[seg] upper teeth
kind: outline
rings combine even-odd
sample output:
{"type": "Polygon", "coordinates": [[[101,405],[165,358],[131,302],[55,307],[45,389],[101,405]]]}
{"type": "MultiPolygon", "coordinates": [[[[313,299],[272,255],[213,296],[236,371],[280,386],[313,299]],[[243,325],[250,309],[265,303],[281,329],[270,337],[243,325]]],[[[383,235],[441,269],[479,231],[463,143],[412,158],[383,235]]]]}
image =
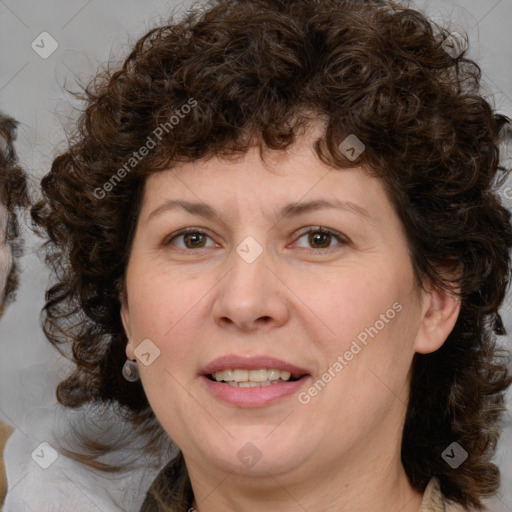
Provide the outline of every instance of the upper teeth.
{"type": "Polygon", "coordinates": [[[290,379],[291,373],[287,371],[281,371],[277,369],[258,369],[254,370],[234,369],[227,369],[222,371],[217,371],[213,376],[216,381],[239,382],[255,382],[276,381],[280,379],[286,381],[290,379]]]}

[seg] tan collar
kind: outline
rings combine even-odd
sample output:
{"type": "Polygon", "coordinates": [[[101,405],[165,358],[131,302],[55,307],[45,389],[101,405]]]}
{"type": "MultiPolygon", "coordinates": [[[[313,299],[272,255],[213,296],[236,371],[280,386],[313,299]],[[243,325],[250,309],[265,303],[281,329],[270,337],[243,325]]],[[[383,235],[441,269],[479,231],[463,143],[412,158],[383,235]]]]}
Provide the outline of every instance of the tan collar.
{"type": "Polygon", "coordinates": [[[439,480],[434,476],[430,481],[425,490],[422,503],[418,511],[419,512],[466,512],[466,509],[459,505],[446,503],[443,497],[440,489],[439,480]]]}
{"type": "Polygon", "coordinates": [[[430,481],[427,486],[425,490],[422,503],[418,512],[446,512],[444,501],[441,493],[438,479],[434,477],[430,481]]]}

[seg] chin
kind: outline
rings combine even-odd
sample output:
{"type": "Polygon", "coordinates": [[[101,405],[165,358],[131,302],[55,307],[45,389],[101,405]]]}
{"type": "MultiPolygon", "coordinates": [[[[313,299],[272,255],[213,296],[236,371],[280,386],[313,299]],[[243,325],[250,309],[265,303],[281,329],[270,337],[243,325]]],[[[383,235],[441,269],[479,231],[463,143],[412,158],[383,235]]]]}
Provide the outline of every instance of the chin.
{"type": "Polygon", "coordinates": [[[286,436],[286,442],[281,438],[269,436],[270,430],[266,427],[257,429],[243,429],[238,436],[233,431],[234,439],[213,441],[214,450],[205,448],[203,453],[209,453],[213,460],[214,464],[225,471],[256,476],[268,476],[268,473],[277,474],[292,469],[303,461],[303,443],[298,440],[294,441],[290,436],[286,436]]]}

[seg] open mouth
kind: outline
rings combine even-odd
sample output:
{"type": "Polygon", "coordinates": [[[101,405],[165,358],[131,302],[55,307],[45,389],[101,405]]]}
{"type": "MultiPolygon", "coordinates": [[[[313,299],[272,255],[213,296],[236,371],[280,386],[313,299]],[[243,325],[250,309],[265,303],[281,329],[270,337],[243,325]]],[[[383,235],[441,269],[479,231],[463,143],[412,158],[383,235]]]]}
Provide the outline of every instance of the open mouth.
{"type": "Polygon", "coordinates": [[[209,380],[234,387],[259,387],[268,386],[297,381],[308,375],[291,374],[290,372],[276,369],[259,369],[255,370],[235,369],[218,370],[213,374],[206,375],[209,380]]]}
{"type": "Polygon", "coordinates": [[[309,383],[312,377],[307,370],[273,358],[267,357],[254,358],[250,360],[238,357],[230,357],[225,361],[215,361],[205,368],[199,376],[206,386],[207,392],[220,401],[240,408],[266,407],[275,402],[292,396],[309,383]]]}

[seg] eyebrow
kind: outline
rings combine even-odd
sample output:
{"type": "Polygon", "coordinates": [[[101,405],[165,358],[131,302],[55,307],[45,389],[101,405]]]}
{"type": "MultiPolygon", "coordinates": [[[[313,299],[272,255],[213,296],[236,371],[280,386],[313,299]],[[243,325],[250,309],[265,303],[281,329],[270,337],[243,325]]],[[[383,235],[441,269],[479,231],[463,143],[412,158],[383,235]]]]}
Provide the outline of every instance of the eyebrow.
{"type": "MultiPolygon", "coordinates": [[[[364,217],[373,224],[372,217],[366,209],[350,201],[344,201],[337,199],[319,199],[306,202],[300,202],[290,203],[281,208],[277,216],[278,220],[297,216],[324,208],[333,208],[343,210],[364,217]]],[[[164,212],[174,210],[180,208],[191,214],[200,216],[208,219],[213,217],[220,218],[219,212],[208,204],[200,202],[194,202],[183,200],[167,200],[160,206],[151,212],[148,217],[146,222],[150,222],[150,219],[164,212]]]]}

